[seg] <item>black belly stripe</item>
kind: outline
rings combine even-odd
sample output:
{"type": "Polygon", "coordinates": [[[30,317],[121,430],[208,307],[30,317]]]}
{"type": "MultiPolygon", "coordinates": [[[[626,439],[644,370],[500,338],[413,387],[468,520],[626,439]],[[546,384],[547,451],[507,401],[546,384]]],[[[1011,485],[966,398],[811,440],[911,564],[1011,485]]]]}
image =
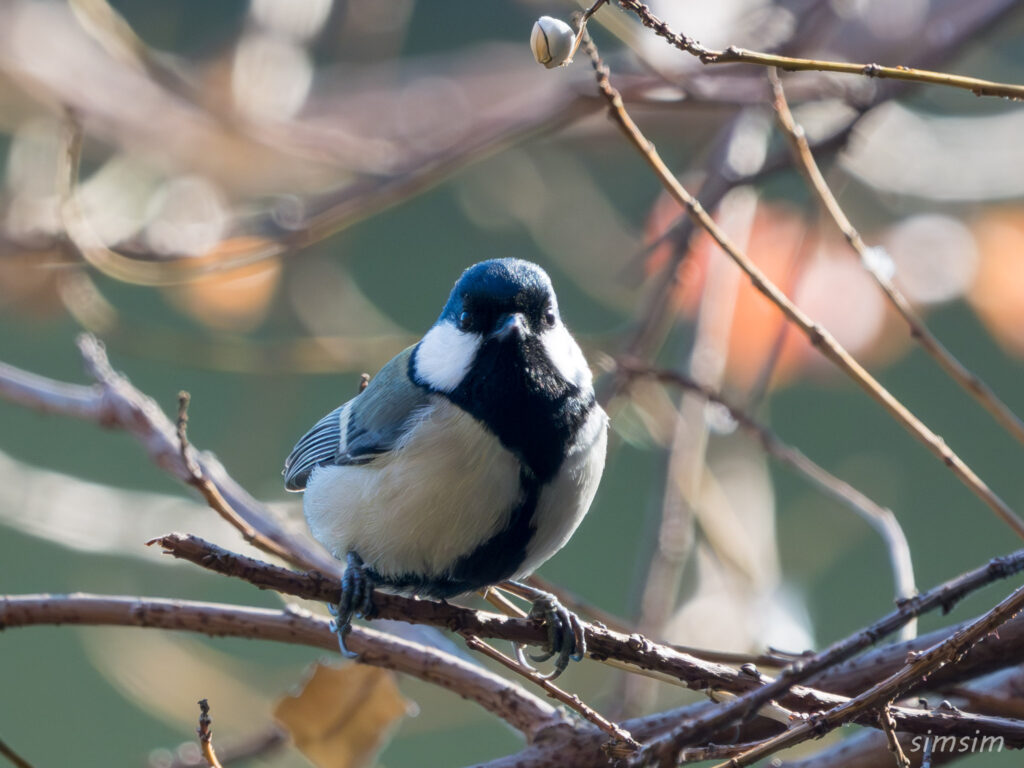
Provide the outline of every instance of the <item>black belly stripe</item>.
{"type": "Polygon", "coordinates": [[[370,577],[389,587],[427,597],[445,599],[493,585],[509,578],[518,571],[526,556],[526,551],[535,531],[535,514],[543,485],[529,469],[523,467],[520,472],[520,498],[505,527],[475,549],[457,560],[445,575],[433,577],[410,573],[385,577],[371,571],[370,577]]]}
{"type": "MultiPolygon", "coordinates": [[[[537,528],[535,518],[541,492],[558,474],[565,456],[596,405],[594,393],[565,380],[547,358],[539,339],[530,337],[518,346],[489,341],[480,348],[471,370],[452,392],[439,392],[424,384],[415,371],[418,346],[409,357],[409,380],[453,403],[482,423],[520,462],[520,497],[504,528],[455,561],[444,574],[431,576],[407,572],[396,576],[382,576],[370,570],[370,575],[383,585],[426,597],[445,599],[504,581],[516,573],[525,560],[527,549],[537,528]]],[[[487,515],[498,511],[481,509],[478,514],[487,515]]]]}

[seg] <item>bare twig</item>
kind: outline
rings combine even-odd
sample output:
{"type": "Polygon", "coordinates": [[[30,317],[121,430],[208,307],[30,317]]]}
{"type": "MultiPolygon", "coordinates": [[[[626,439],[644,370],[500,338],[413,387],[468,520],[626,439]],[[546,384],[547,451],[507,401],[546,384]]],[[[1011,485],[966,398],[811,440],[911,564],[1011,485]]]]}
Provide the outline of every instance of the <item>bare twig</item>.
{"type": "Polygon", "coordinates": [[[17,768],[34,768],[31,764],[17,753],[0,738],[0,756],[4,757],[17,768]]]}
{"type": "Polygon", "coordinates": [[[897,768],[911,768],[909,760],[904,752],[896,735],[896,724],[891,711],[891,703],[883,707],[879,714],[878,718],[888,743],[889,749],[895,760],[897,768]]]}
{"type": "Polygon", "coordinates": [[[903,294],[894,284],[890,276],[881,269],[875,268],[873,260],[876,251],[868,247],[839,204],[816,163],[802,127],[795,120],[789,107],[782,84],[774,70],[769,70],[769,78],[773,88],[775,108],[784,133],[790,144],[797,166],[848,243],[856,252],[872,277],[909,327],[911,335],[952,379],[987,410],[1000,425],[1019,441],[1024,443],[1024,422],[975,374],[964,366],[931,332],[903,294]]]}
{"type": "Polygon", "coordinates": [[[200,710],[197,731],[199,739],[201,752],[204,758],[208,763],[211,768],[223,768],[217,757],[212,741],[212,729],[211,731],[212,720],[209,713],[210,709],[207,699],[203,699],[198,702],[200,710]]]}
{"type": "Polygon", "coordinates": [[[696,57],[705,65],[743,63],[777,68],[789,71],[826,71],[877,78],[946,86],[970,91],[978,96],[993,96],[1018,100],[1024,98],[1024,86],[1000,83],[981,79],[901,66],[883,66],[875,63],[861,64],[791,57],[751,51],[733,45],[721,51],[706,48],[695,40],[672,30],[666,23],[651,12],[648,6],[637,0],[620,0],[619,5],[637,16],[643,24],[675,47],[696,57]]]}
{"type": "Polygon", "coordinates": [[[664,163],[653,144],[647,139],[626,111],[620,94],[610,83],[609,72],[589,37],[585,37],[583,46],[591,56],[599,89],[609,103],[608,113],[624,134],[645,159],[668,192],[683,207],[750,279],[752,285],[777,307],[808,339],[813,346],[861,387],[891,415],[893,419],[919,440],[954,473],[957,478],[985,503],[1020,536],[1024,539],[1024,523],[1008,505],[936,434],[915,416],[842,347],[829,332],[811,319],[777,288],[751,260],[735,246],[698,201],[687,191],[664,163]]]}
{"type": "Polygon", "coordinates": [[[629,732],[603,716],[581,700],[577,694],[569,694],[532,668],[526,667],[492,647],[475,636],[468,636],[466,640],[467,647],[483,654],[500,663],[509,669],[539,686],[552,698],[570,707],[613,739],[612,749],[617,751],[624,749],[627,754],[639,749],[640,745],[629,732]]]}

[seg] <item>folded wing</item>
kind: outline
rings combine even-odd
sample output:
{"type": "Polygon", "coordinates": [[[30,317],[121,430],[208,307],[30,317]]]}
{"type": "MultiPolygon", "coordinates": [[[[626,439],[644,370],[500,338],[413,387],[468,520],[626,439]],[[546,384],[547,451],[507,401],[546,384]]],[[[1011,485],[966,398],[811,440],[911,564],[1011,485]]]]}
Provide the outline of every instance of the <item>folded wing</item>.
{"type": "Polygon", "coordinates": [[[413,350],[411,346],[391,360],[371,381],[363,392],[322,418],[301,438],[285,461],[284,475],[286,489],[295,491],[303,490],[313,469],[325,465],[365,464],[394,449],[430,402],[430,394],[408,378],[409,359],[413,350]]]}

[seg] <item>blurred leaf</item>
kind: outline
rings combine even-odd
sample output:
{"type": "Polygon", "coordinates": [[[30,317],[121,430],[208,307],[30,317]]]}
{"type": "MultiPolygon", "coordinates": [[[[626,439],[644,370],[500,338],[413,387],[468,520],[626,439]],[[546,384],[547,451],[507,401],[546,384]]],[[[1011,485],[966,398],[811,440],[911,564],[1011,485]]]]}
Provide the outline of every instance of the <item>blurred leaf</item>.
{"type": "Polygon", "coordinates": [[[277,705],[274,716],[290,733],[298,749],[318,768],[353,768],[369,764],[382,746],[395,722],[409,711],[409,703],[401,696],[391,672],[373,667],[354,664],[337,667],[318,664],[306,685],[298,695],[285,697],[277,705]]]}

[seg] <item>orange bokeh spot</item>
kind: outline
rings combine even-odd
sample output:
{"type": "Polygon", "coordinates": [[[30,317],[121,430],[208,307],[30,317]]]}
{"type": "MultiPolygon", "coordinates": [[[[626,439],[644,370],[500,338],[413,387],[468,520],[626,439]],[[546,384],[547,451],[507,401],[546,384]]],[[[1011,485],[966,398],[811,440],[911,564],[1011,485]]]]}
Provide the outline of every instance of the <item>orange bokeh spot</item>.
{"type": "Polygon", "coordinates": [[[984,215],[974,224],[973,229],[981,258],[975,281],[968,294],[968,300],[983,322],[1004,349],[1017,356],[1024,356],[1024,212],[1018,209],[1006,209],[984,215]]]}

